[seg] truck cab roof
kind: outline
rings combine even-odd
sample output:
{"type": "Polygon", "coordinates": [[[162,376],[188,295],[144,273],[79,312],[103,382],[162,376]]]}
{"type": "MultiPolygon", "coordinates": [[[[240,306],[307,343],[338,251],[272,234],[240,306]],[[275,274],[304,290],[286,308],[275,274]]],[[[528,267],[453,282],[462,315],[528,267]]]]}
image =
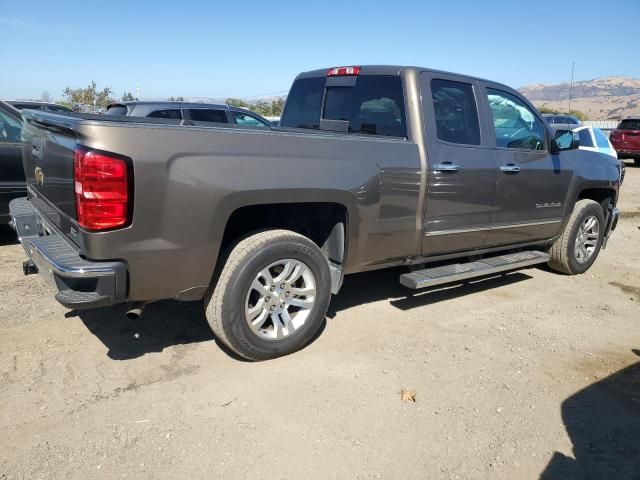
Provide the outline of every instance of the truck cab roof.
{"type": "MultiPolygon", "coordinates": [[[[506,89],[513,90],[511,87],[497,82],[480,77],[459,73],[424,67],[415,66],[387,65],[359,65],[359,75],[374,75],[387,76],[400,75],[406,72],[414,72],[418,74],[425,72],[430,72],[439,74],[461,76],[469,79],[491,83],[495,85],[499,85],[506,89]]],[[[312,70],[300,73],[297,77],[297,79],[326,76],[328,71],[334,67],[325,68],[312,70]]]]}

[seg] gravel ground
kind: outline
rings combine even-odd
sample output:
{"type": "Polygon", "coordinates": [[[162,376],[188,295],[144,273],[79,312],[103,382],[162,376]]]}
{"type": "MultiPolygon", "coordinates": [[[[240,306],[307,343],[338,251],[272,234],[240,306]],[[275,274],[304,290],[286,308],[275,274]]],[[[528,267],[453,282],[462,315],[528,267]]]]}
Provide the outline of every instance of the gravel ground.
{"type": "Polygon", "coordinates": [[[398,269],[348,276],[341,294],[333,299],[325,330],[307,349],[286,358],[255,364],[233,359],[215,343],[200,305],[163,302],[150,305],[140,321],[126,320],[123,307],[82,312],[62,309],[39,276],[21,276],[22,251],[8,232],[0,237],[0,475],[0,479],[175,478],[354,478],[454,478],[637,479],[640,475],[640,220],[640,170],[629,165],[621,200],[624,217],[608,246],[589,273],[572,278],[539,268],[412,294],[397,283],[398,269]],[[415,402],[402,402],[401,389],[415,390],[415,402]]]}

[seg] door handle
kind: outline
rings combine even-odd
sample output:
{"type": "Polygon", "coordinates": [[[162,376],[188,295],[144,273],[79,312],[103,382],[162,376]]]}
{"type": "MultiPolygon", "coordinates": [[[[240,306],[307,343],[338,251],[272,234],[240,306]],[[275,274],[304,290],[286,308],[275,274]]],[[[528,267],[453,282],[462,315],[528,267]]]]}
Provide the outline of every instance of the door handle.
{"type": "Polygon", "coordinates": [[[456,172],[459,170],[459,166],[456,164],[451,163],[453,162],[442,162],[444,163],[435,164],[433,167],[434,171],[445,172],[456,172]]]}
{"type": "Polygon", "coordinates": [[[500,170],[505,173],[517,173],[521,170],[520,166],[512,163],[508,163],[510,164],[500,165],[500,170]]]}

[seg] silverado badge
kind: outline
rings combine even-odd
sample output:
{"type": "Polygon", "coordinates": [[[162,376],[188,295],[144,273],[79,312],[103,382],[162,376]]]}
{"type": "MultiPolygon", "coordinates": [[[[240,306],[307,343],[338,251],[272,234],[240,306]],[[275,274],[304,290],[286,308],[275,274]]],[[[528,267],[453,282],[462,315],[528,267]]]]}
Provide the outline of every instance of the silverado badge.
{"type": "Polygon", "coordinates": [[[34,175],[36,183],[38,186],[42,186],[44,182],[44,174],[41,168],[39,167],[35,167],[34,171],[34,175]]]}

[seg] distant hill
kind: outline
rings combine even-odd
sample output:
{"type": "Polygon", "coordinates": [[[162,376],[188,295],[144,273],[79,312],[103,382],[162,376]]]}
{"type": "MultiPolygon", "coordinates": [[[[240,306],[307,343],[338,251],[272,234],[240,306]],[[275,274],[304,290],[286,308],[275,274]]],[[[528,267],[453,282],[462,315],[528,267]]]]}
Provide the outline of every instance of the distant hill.
{"type": "MultiPolygon", "coordinates": [[[[631,115],[640,115],[640,79],[617,76],[574,82],[571,106],[572,110],[578,110],[584,112],[590,120],[598,120],[615,119],[631,115]]],[[[567,112],[570,86],[567,82],[561,84],[534,84],[525,86],[519,89],[531,102],[538,107],[544,106],[567,112]]]]}

